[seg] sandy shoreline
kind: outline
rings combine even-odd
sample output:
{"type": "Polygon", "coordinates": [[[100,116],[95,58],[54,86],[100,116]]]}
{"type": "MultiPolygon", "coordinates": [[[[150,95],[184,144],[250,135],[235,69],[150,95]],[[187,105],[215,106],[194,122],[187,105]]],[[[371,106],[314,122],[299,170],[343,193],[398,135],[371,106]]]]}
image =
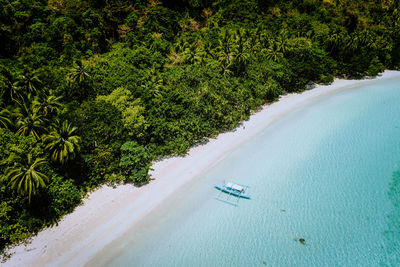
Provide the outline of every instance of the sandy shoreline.
{"type": "Polygon", "coordinates": [[[228,153],[259,134],[272,123],[282,117],[323,97],[353,86],[393,77],[400,77],[400,71],[386,71],[379,77],[375,79],[355,80],[337,80],[329,86],[320,86],[300,94],[291,94],[282,96],[278,102],[265,106],[234,131],[221,134],[215,139],[211,139],[207,144],[192,148],[187,156],[170,158],[153,164],[152,177],[156,180],[141,188],[135,188],[130,185],[122,185],[115,188],[104,186],[92,193],[84,200],[84,204],[76,208],[74,212],[64,217],[58,226],[45,229],[32,239],[31,244],[18,246],[7,251],[15,254],[3,266],[81,266],[88,262],[107,245],[131,229],[138,222],[146,217],[152,210],[163,202],[174,192],[203,172],[219,162],[228,153]]]}

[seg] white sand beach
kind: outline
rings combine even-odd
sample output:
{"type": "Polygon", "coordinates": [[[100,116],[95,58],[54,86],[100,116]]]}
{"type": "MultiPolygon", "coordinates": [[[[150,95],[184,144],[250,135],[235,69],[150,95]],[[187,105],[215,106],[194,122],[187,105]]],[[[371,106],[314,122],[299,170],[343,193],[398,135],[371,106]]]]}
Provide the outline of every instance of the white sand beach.
{"type": "Polygon", "coordinates": [[[96,254],[113,241],[124,235],[128,230],[132,231],[139,222],[143,222],[148,214],[186,184],[219,162],[226,155],[259,134],[272,123],[282,117],[321,98],[353,86],[377,80],[400,76],[400,71],[386,71],[376,79],[348,80],[336,79],[331,85],[325,86],[319,85],[312,89],[299,94],[289,94],[281,97],[279,101],[266,105],[259,111],[251,116],[249,120],[243,122],[236,130],[218,135],[215,139],[211,139],[206,144],[193,147],[185,157],[174,157],[153,163],[152,181],[147,185],[137,189],[131,185],[121,185],[114,188],[107,186],[103,186],[90,194],[74,212],[65,216],[57,226],[45,229],[32,239],[29,244],[16,246],[7,251],[13,254],[2,266],[81,266],[89,262],[96,254]]]}

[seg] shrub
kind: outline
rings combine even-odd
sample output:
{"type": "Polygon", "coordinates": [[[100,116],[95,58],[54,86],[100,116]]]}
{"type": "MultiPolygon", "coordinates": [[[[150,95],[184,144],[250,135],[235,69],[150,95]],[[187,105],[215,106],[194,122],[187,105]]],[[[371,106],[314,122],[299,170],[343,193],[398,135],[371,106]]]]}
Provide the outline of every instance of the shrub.
{"type": "Polygon", "coordinates": [[[142,184],[146,183],[150,180],[149,177],[148,172],[150,168],[151,162],[151,157],[144,147],[140,145],[134,141],[129,141],[124,143],[121,147],[121,157],[119,166],[122,168],[121,170],[123,174],[131,181],[135,184],[142,184]]]}

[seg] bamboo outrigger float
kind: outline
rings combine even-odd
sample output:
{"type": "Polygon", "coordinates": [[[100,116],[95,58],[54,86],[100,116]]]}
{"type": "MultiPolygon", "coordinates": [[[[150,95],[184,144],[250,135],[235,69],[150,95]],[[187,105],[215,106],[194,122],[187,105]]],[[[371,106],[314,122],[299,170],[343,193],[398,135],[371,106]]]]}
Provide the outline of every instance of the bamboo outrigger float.
{"type": "Polygon", "coordinates": [[[250,199],[250,195],[246,192],[249,187],[249,186],[239,184],[231,182],[227,182],[226,184],[225,181],[223,185],[216,185],[215,188],[221,191],[219,193],[216,197],[216,199],[229,204],[236,206],[238,206],[238,205],[240,198],[250,199]]]}

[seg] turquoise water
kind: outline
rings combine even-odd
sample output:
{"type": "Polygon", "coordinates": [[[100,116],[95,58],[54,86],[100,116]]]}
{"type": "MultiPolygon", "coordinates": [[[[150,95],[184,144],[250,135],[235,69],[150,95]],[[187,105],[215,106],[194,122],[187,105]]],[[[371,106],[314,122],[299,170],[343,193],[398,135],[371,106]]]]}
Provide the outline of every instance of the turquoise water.
{"type": "Polygon", "coordinates": [[[112,257],[104,260],[104,264],[114,266],[400,266],[400,77],[372,82],[367,85],[349,88],[317,101],[286,116],[253,139],[228,155],[217,165],[185,188],[184,192],[163,205],[151,224],[141,228],[141,232],[125,235],[125,245],[111,253],[112,257]],[[223,180],[228,179],[250,185],[251,200],[241,200],[238,208],[213,199],[217,192],[212,187],[223,180]],[[305,245],[298,242],[299,238],[305,238],[305,245]]]}

